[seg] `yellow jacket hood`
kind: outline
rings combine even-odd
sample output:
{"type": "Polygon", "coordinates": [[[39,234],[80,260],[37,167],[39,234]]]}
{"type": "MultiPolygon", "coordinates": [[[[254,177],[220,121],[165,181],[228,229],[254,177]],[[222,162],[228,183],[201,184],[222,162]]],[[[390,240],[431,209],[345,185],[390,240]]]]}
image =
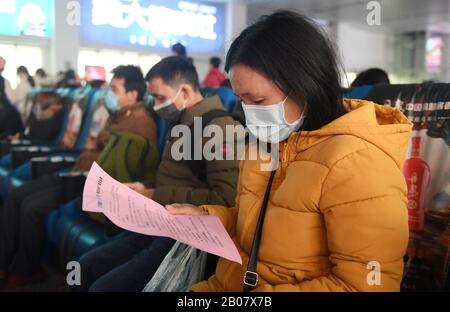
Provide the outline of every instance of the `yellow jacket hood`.
{"type": "Polygon", "coordinates": [[[409,141],[412,124],[399,109],[379,105],[369,101],[344,99],[343,103],[348,113],[332,122],[320,129],[315,131],[296,133],[297,138],[304,141],[300,144],[296,144],[298,152],[305,150],[325,140],[331,136],[340,135],[352,135],[360,138],[378,147],[396,162],[397,166],[401,169],[405,158],[406,149],[409,141]]]}

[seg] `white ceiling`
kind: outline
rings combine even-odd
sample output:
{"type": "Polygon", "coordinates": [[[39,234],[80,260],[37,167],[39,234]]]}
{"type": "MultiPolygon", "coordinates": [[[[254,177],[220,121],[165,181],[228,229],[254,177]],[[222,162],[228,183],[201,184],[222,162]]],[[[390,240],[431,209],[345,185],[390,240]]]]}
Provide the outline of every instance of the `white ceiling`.
{"type": "Polygon", "coordinates": [[[284,8],[296,9],[312,17],[332,22],[343,22],[360,25],[362,27],[372,28],[373,30],[401,32],[427,30],[430,31],[450,33],[450,0],[379,0],[381,8],[381,26],[368,26],[366,22],[366,17],[369,12],[366,7],[369,0],[227,0],[231,2],[243,2],[248,4],[248,13],[251,19],[274,10],[284,8]]]}

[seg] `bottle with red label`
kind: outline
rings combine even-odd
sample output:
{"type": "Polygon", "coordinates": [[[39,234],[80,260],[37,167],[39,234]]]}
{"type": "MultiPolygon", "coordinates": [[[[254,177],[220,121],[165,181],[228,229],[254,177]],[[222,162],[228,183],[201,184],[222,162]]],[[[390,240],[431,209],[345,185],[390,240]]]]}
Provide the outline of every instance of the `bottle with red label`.
{"type": "Polygon", "coordinates": [[[420,153],[422,138],[421,136],[414,136],[411,141],[411,156],[405,163],[403,170],[406,180],[408,188],[408,204],[409,226],[410,231],[415,232],[419,232],[423,230],[424,226],[425,204],[424,202],[427,189],[430,183],[431,174],[429,165],[424,160],[420,158],[420,153]]]}

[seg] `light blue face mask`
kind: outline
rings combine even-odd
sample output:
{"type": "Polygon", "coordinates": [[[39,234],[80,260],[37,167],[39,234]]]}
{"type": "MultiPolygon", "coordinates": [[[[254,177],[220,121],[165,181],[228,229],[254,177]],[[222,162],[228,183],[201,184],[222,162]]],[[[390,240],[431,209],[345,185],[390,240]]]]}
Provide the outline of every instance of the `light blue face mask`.
{"type": "Polygon", "coordinates": [[[104,99],[105,100],[105,104],[108,110],[112,112],[115,112],[119,110],[120,108],[119,104],[118,103],[118,96],[114,94],[115,93],[111,90],[108,90],[108,91],[104,99]]]}

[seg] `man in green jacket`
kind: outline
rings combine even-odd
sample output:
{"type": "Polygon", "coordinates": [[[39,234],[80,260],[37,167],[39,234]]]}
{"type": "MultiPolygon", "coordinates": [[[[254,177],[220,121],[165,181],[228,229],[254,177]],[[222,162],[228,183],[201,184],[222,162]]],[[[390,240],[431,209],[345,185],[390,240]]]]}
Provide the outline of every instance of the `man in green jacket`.
{"type": "MultiPolygon", "coordinates": [[[[154,111],[169,124],[169,134],[158,172],[155,185],[145,185],[139,182],[128,184],[129,187],[163,205],[175,203],[191,203],[195,205],[212,204],[234,207],[239,166],[236,146],[230,147],[234,142],[234,135],[230,140],[224,135],[218,145],[223,157],[210,160],[199,160],[193,153],[182,153],[188,145],[186,138],[193,139],[192,134],[180,138],[176,134],[181,129],[194,129],[197,117],[202,117],[208,126],[212,126],[226,134],[226,126],[237,126],[241,123],[224,113],[216,113],[225,110],[218,96],[205,99],[201,95],[198,76],[195,67],[185,59],[180,57],[167,57],[153,67],[146,76],[150,92],[155,99],[154,111]],[[187,156],[195,156],[182,158],[180,154],[187,156]],[[186,142],[182,149],[178,147],[186,142]]],[[[147,236],[127,231],[121,238],[98,248],[83,256],[80,260],[82,276],[81,285],[77,289],[83,291],[141,291],[153,275],[166,255],[174,244],[174,240],[168,238],[147,236]]],[[[198,145],[191,145],[191,150],[202,150],[208,139],[201,136],[198,145]]],[[[244,134],[240,132],[237,139],[242,139],[244,134]]]]}

